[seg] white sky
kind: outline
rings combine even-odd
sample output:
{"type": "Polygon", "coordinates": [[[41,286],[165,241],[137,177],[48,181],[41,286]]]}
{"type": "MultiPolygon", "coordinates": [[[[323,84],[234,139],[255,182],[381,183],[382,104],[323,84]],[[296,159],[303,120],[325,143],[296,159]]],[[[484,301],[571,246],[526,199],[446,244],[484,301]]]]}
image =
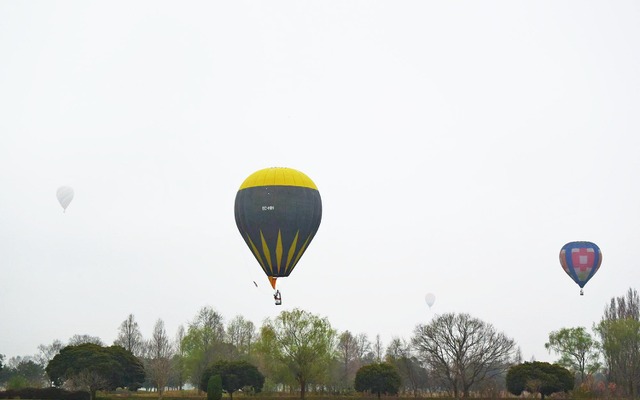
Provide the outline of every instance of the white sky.
{"type": "Polygon", "coordinates": [[[36,354],[38,345],[80,334],[98,336],[111,345],[121,322],[132,312],[147,338],[160,317],[171,335],[205,306],[212,306],[228,320],[239,314],[259,325],[263,319],[297,307],[328,318],[335,329],[380,336],[386,345],[394,335],[409,340],[416,324],[428,322],[437,313],[466,312],[487,322],[517,341],[526,360],[556,361],[543,347],[551,330],[598,323],[609,300],[639,285],[638,244],[640,240],[640,4],[636,1],[277,1],[175,2],[155,1],[0,1],[0,353],[10,357],[36,354]],[[233,203],[240,184],[252,171],[273,166],[292,167],[309,175],[319,187],[323,202],[323,220],[315,239],[290,277],[279,280],[284,306],[275,307],[266,277],[250,254],[235,225],[233,203]],[[603,266],[579,297],[579,288],[561,269],[557,255],[565,242],[591,240],[603,250],[603,266]],[[65,214],[55,198],[57,187],[71,185],[76,195],[65,214]],[[428,291],[437,295],[431,311],[423,299],[428,291]]]}

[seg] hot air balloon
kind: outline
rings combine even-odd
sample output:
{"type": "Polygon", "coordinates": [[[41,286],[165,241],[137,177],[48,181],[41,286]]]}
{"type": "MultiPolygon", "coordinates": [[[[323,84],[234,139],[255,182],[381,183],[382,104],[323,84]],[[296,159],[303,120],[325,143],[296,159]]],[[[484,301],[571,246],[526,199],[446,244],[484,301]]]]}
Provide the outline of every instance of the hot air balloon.
{"type": "Polygon", "coordinates": [[[428,293],[425,297],[426,302],[429,307],[430,310],[435,301],[435,295],[432,293],[428,293]]]}
{"type": "Polygon", "coordinates": [[[580,295],[583,295],[583,288],[589,280],[593,277],[600,267],[602,260],[602,254],[598,246],[594,243],[583,241],[565,243],[560,252],[560,262],[564,271],[580,286],[580,295]]]}
{"type": "Polygon", "coordinates": [[[267,168],[255,172],[245,179],[237,192],[235,200],[235,218],[237,226],[244,240],[268,278],[275,292],[274,297],[277,305],[281,304],[280,292],[276,288],[276,278],[289,276],[310,244],[320,225],[322,214],[322,207],[320,194],[314,182],[302,172],[289,168],[267,168]]]}
{"type": "Polygon", "coordinates": [[[60,204],[63,208],[63,212],[66,212],[66,208],[68,207],[74,196],[74,192],[72,188],[68,186],[62,186],[57,189],[57,198],[60,204]]]}

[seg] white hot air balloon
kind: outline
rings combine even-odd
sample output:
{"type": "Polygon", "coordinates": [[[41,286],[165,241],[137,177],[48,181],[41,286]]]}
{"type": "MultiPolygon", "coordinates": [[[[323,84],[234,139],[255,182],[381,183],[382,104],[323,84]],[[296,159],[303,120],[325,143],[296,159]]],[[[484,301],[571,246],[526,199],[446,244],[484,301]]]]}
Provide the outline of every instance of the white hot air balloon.
{"type": "Polygon", "coordinates": [[[432,293],[428,293],[425,297],[426,302],[430,309],[433,305],[435,301],[435,295],[432,293]]]}
{"type": "Polygon", "coordinates": [[[74,192],[72,188],[68,186],[62,186],[57,189],[57,198],[60,204],[63,208],[63,212],[65,212],[67,207],[68,207],[74,196],[74,192]]]}

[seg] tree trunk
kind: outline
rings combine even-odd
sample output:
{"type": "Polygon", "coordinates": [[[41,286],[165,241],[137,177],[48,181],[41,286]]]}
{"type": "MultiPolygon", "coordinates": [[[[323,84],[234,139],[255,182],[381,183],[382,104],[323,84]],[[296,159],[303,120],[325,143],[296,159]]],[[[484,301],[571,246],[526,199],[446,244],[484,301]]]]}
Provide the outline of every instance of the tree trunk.
{"type": "Polygon", "coordinates": [[[469,384],[463,383],[463,398],[469,398],[470,396],[470,390],[471,384],[469,384]]]}
{"type": "Polygon", "coordinates": [[[301,396],[301,400],[304,400],[305,398],[306,387],[306,383],[304,379],[302,379],[298,382],[300,382],[301,396]]]}

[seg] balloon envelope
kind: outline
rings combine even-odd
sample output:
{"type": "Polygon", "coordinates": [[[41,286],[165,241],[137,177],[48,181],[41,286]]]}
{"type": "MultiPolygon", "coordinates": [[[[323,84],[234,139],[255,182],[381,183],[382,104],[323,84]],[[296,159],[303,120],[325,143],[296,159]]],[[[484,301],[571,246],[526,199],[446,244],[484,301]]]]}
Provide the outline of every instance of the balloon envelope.
{"type": "Polygon", "coordinates": [[[565,272],[578,284],[582,289],[586,284],[594,275],[598,270],[602,261],[602,254],[598,246],[594,243],[583,241],[571,242],[564,245],[560,252],[560,263],[565,272]]]}
{"type": "Polygon", "coordinates": [[[72,188],[68,186],[62,186],[57,189],[57,198],[64,211],[66,211],[67,206],[68,207],[74,196],[74,192],[72,188]]]}
{"type": "Polygon", "coordinates": [[[314,182],[302,172],[288,168],[266,168],[251,174],[242,184],[236,195],[234,208],[237,227],[250,250],[269,279],[274,290],[277,278],[289,276],[312,241],[320,225],[322,214],[322,207],[320,194],[314,182]]]}
{"type": "Polygon", "coordinates": [[[435,301],[435,295],[432,293],[428,293],[425,297],[426,302],[430,309],[432,307],[435,301]]]}

